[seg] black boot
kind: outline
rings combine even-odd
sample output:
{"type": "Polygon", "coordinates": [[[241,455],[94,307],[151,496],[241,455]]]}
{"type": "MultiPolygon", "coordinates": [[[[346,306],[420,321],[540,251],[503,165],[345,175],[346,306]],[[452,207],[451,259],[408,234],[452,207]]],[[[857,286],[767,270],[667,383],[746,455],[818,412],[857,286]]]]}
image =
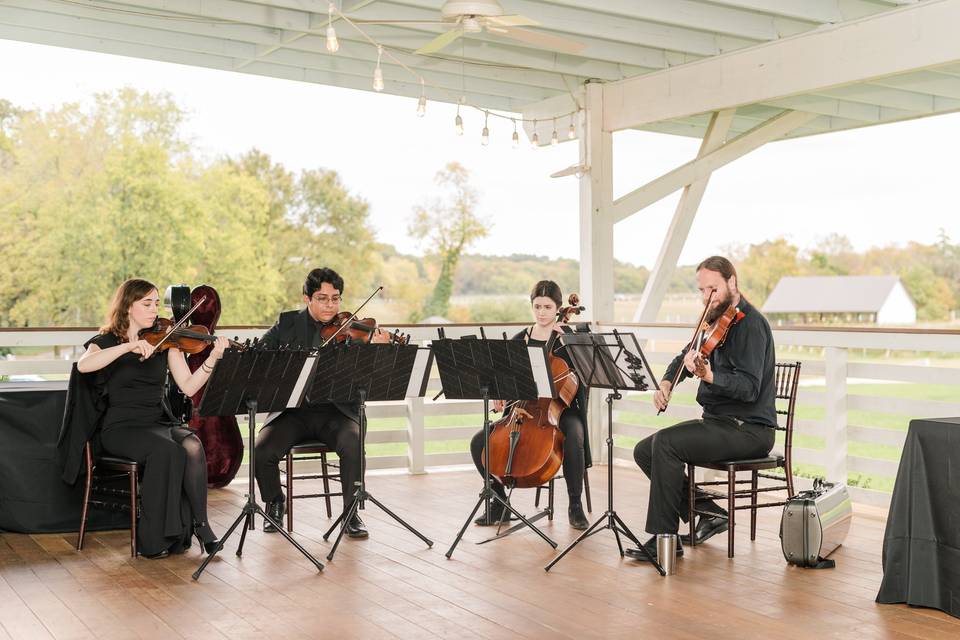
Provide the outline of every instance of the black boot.
{"type": "MultiPolygon", "coordinates": [[[[266,512],[270,518],[276,522],[279,526],[283,527],[283,519],[285,512],[285,497],[282,495],[267,504],[266,512]]],[[[278,529],[272,525],[269,521],[265,519],[263,530],[266,533],[272,533],[277,531],[278,529]]]]}
{"type": "Polygon", "coordinates": [[[584,530],[588,528],[589,524],[585,514],[583,510],[580,498],[575,498],[571,497],[568,508],[568,519],[571,527],[578,530],[584,530]]]}

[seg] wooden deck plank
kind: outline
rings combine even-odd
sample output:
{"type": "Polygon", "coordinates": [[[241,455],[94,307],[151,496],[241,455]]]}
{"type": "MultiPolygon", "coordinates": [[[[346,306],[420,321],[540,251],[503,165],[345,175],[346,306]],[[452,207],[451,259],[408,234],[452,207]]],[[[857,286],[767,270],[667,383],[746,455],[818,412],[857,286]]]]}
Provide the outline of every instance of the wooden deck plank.
{"type": "MultiPolygon", "coordinates": [[[[369,487],[375,496],[436,542],[431,550],[372,504],[361,513],[371,532],[369,541],[344,540],[332,562],[322,559],[331,546],[321,538],[329,525],[320,500],[297,501],[295,536],[327,565],[321,574],[280,536],[249,532],[242,557],[235,556],[239,533],[196,583],[190,577],[202,557],[195,545],[187,554],[157,561],[129,558],[127,531],[90,533],[83,553],[73,550],[74,534],[4,535],[0,541],[0,640],[8,638],[316,638],[470,638],[488,640],[523,638],[635,638],[640,635],[670,639],[717,637],[803,639],[812,637],[849,638],[946,639],[960,636],[960,621],[938,611],[874,603],[882,575],[880,556],[885,520],[876,510],[858,511],[845,545],[836,552],[837,569],[814,571],[788,566],[782,559],[778,534],[779,509],[759,512],[757,541],[749,541],[749,520],[743,517],[737,529],[737,557],[728,560],[724,535],[686,551],[676,575],[663,579],[647,564],[619,557],[612,533],[603,531],[573,551],[548,573],[542,569],[556,553],[530,531],[487,544],[475,545],[493,531],[472,526],[450,560],[443,556],[474,503],[480,481],[472,471],[446,471],[417,476],[371,474],[369,487]]],[[[638,470],[616,467],[616,509],[641,540],[648,484],[638,470]]],[[[210,494],[210,521],[222,533],[242,507],[246,485],[243,481],[210,494]]],[[[577,536],[566,523],[565,499],[558,495],[556,520],[540,524],[563,547],[577,536]]],[[[601,473],[595,473],[592,522],[607,504],[601,473]]],[[[517,492],[515,502],[531,514],[533,492],[517,492]]]]}

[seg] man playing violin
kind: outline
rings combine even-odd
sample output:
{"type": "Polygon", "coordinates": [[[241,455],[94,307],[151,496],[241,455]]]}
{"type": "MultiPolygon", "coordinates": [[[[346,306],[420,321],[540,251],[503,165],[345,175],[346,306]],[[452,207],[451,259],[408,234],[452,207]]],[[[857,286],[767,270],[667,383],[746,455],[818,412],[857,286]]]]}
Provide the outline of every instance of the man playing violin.
{"type": "MultiPolygon", "coordinates": [[[[358,405],[313,401],[307,398],[303,406],[270,415],[257,436],[255,447],[256,478],[267,512],[274,521],[280,524],[285,512],[285,499],[281,488],[278,463],[296,444],[309,441],[321,441],[335,451],[339,458],[341,483],[345,510],[350,505],[354,484],[360,480],[359,424],[358,405]]],[[[325,345],[321,332],[337,319],[344,287],[343,278],[331,268],[316,268],[307,275],[303,288],[304,309],[284,312],[260,340],[268,348],[286,347],[304,349],[318,348],[325,345]]],[[[369,534],[358,514],[347,523],[347,536],[364,539],[369,534]]],[[[389,336],[377,328],[369,341],[377,343],[389,342],[389,336]]],[[[276,532],[275,526],[265,521],[264,532],[276,532]]]]}
{"type": "MultiPolygon", "coordinates": [[[[775,397],[775,354],[773,337],[767,319],[738,292],[736,268],[728,259],[715,255],[700,263],[696,271],[697,285],[707,306],[705,317],[707,333],[730,308],[738,309],[724,341],[704,358],[695,345],[689,345],[670,363],[653,399],[655,407],[662,412],[667,406],[674,381],[696,376],[700,380],[696,400],[703,408],[702,417],[662,429],[638,443],[634,450],[634,459],[649,479],[651,486],[647,512],[646,531],[654,536],[643,545],[656,557],[656,534],[677,534],[680,519],[686,521],[688,512],[688,479],[685,474],[685,464],[765,457],[774,445],[776,420],[775,397]]],[[[697,544],[727,529],[726,511],[714,502],[697,496],[697,508],[717,515],[700,517],[695,533],[697,544]]],[[[628,549],[627,554],[635,558],[644,558],[641,549],[628,549]]],[[[677,544],[677,555],[682,557],[682,544],[677,544]]],[[[689,536],[682,536],[680,540],[689,543],[689,536]]]]}

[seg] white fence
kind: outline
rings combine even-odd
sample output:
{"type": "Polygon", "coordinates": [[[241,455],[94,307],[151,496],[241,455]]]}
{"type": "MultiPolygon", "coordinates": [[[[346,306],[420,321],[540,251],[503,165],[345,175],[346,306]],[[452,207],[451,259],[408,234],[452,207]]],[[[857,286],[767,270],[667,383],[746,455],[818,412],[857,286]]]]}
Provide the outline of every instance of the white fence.
{"type": "MultiPolygon", "coordinates": [[[[960,416],[960,367],[926,365],[921,354],[912,360],[895,355],[913,351],[931,357],[960,358],[960,331],[861,329],[793,327],[774,330],[779,360],[803,362],[794,453],[795,465],[812,465],[833,481],[857,474],[889,479],[896,475],[898,463],[888,452],[883,456],[851,455],[850,448],[878,445],[900,449],[906,433],[906,421],[912,417],[960,416]],[[945,385],[949,392],[936,399],[925,399],[923,394],[874,393],[867,395],[848,393],[848,385],[872,381],[916,387],[920,385],[945,385]],[[859,422],[847,420],[849,414],[869,416],[859,422]],[[812,440],[824,446],[802,446],[812,440]],[[864,359],[867,350],[879,356],[864,359]]],[[[404,468],[419,474],[429,467],[465,464],[470,461],[465,443],[480,426],[481,403],[431,399],[439,389],[439,379],[432,378],[426,398],[393,403],[372,403],[368,412],[372,424],[367,443],[371,444],[370,469],[404,468]],[[377,455],[377,445],[385,445],[386,455],[377,455]]],[[[46,355],[0,360],[0,375],[61,375],[69,373],[72,349],[95,333],[91,328],[0,330],[0,347],[52,347],[46,355]],[[61,358],[50,357],[54,347],[60,347],[61,358]]],[[[595,330],[632,332],[639,338],[655,371],[658,375],[689,334],[689,326],[654,324],[600,325],[595,330]]],[[[617,403],[614,424],[616,459],[632,460],[631,449],[623,444],[654,432],[657,426],[649,399],[634,394],[617,403]]],[[[605,422],[600,393],[593,401],[591,435],[596,462],[604,451],[605,422]]],[[[854,500],[886,507],[890,493],[851,486],[854,500]]],[[[403,327],[417,343],[436,336],[436,327],[420,325],[403,327]]],[[[670,419],[683,419],[699,416],[698,406],[671,404],[670,419]]],[[[243,339],[259,336],[265,328],[224,328],[221,333],[243,339]]],[[[477,326],[445,325],[447,337],[478,334],[477,326]]],[[[487,325],[486,336],[514,333],[519,325],[487,325]]]]}

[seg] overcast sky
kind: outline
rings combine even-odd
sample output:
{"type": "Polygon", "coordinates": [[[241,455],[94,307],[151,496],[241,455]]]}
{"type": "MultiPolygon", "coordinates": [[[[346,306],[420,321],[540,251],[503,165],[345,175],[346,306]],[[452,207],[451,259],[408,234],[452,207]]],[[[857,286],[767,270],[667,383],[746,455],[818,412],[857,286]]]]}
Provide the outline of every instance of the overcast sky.
{"type": "MultiPolygon", "coordinates": [[[[454,107],[430,102],[424,119],[415,117],[416,100],[367,92],[30,44],[0,40],[0,96],[22,107],[47,109],[69,101],[89,102],[92,93],[129,86],[148,91],[168,91],[189,114],[187,129],[201,155],[210,158],[258,147],[291,170],[320,167],[337,170],[349,190],[369,201],[377,238],[407,252],[419,252],[404,230],[412,207],[431,193],[433,175],[452,159],[467,167],[480,196],[480,213],[492,221],[492,234],[473,249],[481,253],[524,253],[577,258],[578,195],[576,178],[550,179],[549,174],[577,162],[577,142],[532,150],[525,144],[512,150],[509,123],[491,120],[491,145],[480,146],[481,114],[464,111],[466,134],[459,138],[454,131],[454,107]]],[[[755,243],[783,235],[804,249],[829,233],[847,234],[857,249],[910,241],[933,243],[942,227],[955,242],[960,240],[960,210],[956,196],[959,114],[950,115],[771,144],[714,173],[680,262],[690,264],[733,243],[755,243]]],[[[694,157],[700,141],[681,137],[623,131],[614,136],[614,189],[616,197],[694,157]]],[[[615,255],[620,260],[652,267],[679,194],[675,194],[615,227],[615,255]]]]}

